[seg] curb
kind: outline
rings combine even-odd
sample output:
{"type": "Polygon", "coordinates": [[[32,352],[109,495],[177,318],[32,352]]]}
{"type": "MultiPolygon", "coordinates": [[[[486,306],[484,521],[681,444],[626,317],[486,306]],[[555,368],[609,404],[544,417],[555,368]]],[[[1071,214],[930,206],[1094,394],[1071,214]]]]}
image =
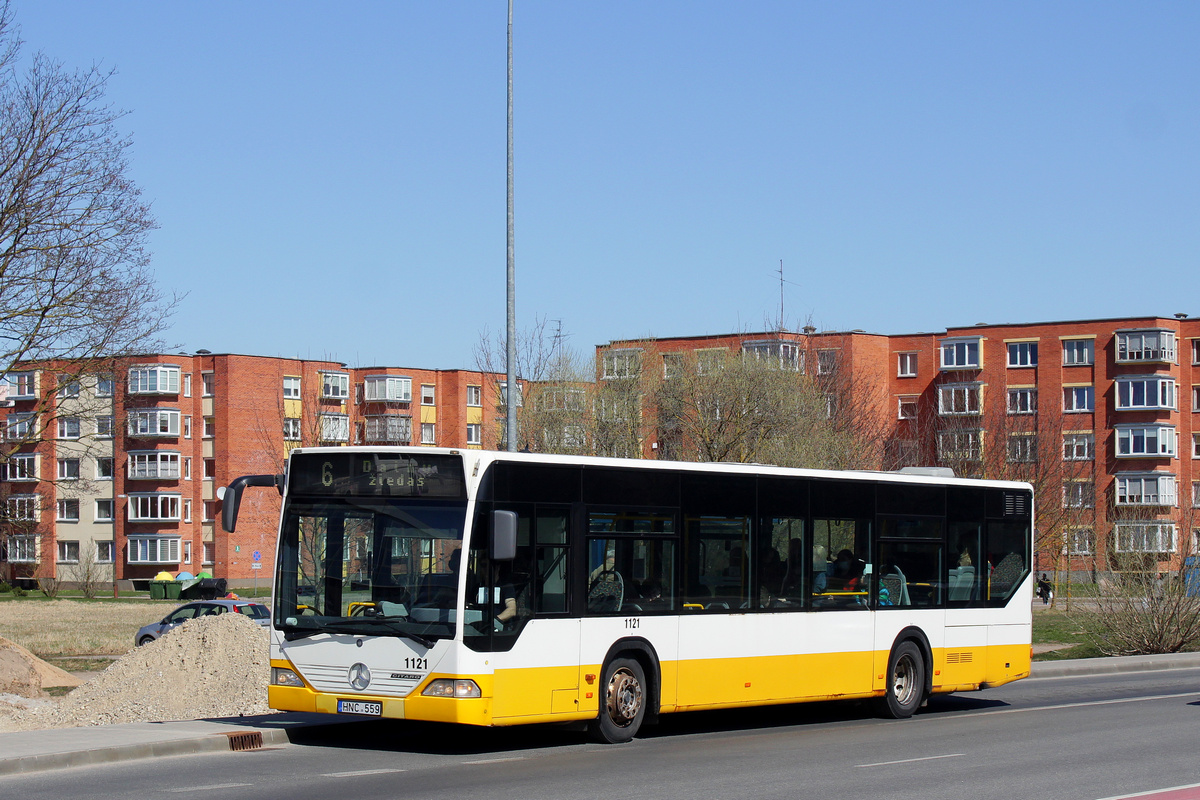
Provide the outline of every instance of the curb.
{"type": "Polygon", "coordinates": [[[1061,661],[1036,661],[1032,663],[1031,678],[1051,678],[1071,676],[1115,674],[1147,671],[1200,668],[1200,653],[1177,653],[1171,654],[1059,660],[1061,661]]]}

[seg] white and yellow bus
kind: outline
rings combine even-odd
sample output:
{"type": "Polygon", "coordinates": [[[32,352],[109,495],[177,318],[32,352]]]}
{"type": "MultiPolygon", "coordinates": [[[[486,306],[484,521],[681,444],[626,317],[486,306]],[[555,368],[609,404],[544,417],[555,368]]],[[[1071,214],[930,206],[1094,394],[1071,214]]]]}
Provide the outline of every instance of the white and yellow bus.
{"type": "Polygon", "coordinates": [[[1024,483],[969,480],[933,474],[846,472],[435,449],[342,447],[294,449],[285,476],[245,476],[234,481],[225,493],[224,527],[233,530],[243,487],[277,484],[283,495],[274,592],[269,703],[275,709],[499,726],[584,720],[603,741],[625,742],[663,713],[847,698],[875,698],[883,715],[910,717],[932,693],[976,690],[1026,677],[1030,673],[1032,490],[1024,483]]]}

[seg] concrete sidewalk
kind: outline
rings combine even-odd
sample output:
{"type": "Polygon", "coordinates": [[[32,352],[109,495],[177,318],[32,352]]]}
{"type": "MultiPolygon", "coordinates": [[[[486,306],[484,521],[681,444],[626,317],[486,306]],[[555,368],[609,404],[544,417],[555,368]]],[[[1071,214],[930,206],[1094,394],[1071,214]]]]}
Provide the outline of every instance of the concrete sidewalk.
{"type": "MultiPolygon", "coordinates": [[[[0,776],[145,758],[248,749],[289,743],[294,732],[313,726],[351,723],[362,719],[292,712],[249,717],[104,726],[0,733],[0,776]]],[[[1034,662],[1032,679],[1200,667],[1200,652],[1166,655],[1034,662]]]]}

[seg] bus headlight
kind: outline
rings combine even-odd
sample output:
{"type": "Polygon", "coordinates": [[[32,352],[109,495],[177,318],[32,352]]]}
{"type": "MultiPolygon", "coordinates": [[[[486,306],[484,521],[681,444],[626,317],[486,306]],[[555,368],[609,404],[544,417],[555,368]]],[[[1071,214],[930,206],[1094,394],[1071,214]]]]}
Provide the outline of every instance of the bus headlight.
{"type": "Polygon", "coordinates": [[[272,679],[271,683],[274,685],[303,688],[304,683],[294,671],[284,668],[272,668],[272,679]]]}
{"type": "Polygon", "coordinates": [[[430,683],[421,694],[428,696],[455,698],[476,698],[481,697],[481,691],[479,687],[473,680],[465,679],[436,679],[430,683]]]}

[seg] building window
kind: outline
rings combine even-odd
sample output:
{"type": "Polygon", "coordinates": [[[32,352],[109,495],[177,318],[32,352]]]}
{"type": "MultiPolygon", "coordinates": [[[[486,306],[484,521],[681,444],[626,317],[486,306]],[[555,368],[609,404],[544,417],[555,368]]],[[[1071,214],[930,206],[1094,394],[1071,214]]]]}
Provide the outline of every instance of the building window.
{"type": "Polygon", "coordinates": [[[8,481],[38,481],[37,466],[37,454],[17,454],[9,457],[6,476],[8,481]]]}
{"type": "Polygon", "coordinates": [[[898,419],[916,420],[918,416],[918,410],[919,396],[902,396],[898,398],[898,419]]]}
{"type": "Polygon", "coordinates": [[[182,502],[182,521],[189,524],[192,520],[192,499],[184,499],[182,502]]]}
{"type": "Polygon", "coordinates": [[[114,433],[114,417],[111,415],[102,415],[95,418],[96,432],[96,438],[101,439],[109,439],[113,437],[114,433]]]}
{"type": "Polygon", "coordinates": [[[128,421],[128,435],[136,438],[179,437],[180,411],[173,409],[148,409],[129,412],[128,421]]]}
{"type": "Polygon", "coordinates": [[[192,373],[186,373],[182,375],[182,381],[183,397],[192,397],[192,373]]]}
{"type": "Polygon", "coordinates": [[[421,404],[429,406],[435,405],[435,386],[431,385],[421,385],[421,404]]]}
{"type": "Polygon", "coordinates": [[[615,379],[635,377],[640,374],[641,368],[642,351],[638,349],[605,350],[602,359],[602,379],[615,379]]]}
{"type": "Polygon", "coordinates": [[[839,358],[839,351],[835,350],[824,349],[817,352],[817,375],[831,375],[836,371],[839,358]]]}
{"type": "Polygon", "coordinates": [[[364,381],[364,399],[368,402],[412,402],[412,379],[408,377],[392,376],[368,376],[364,381]]]}
{"type": "Polygon", "coordinates": [[[129,521],[181,521],[181,495],[176,494],[148,493],[146,494],[129,494],[129,521]]]}
{"type": "MultiPolygon", "coordinates": [[[[772,367],[790,371],[800,371],[802,363],[800,348],[796,343],[780,341],[764,341],[762,342],[748,342],[743,345],[743,354],[772,367]]],[[[678,355],[676,354],[664,354],[664,367],[667,362],[666,355],[678,355]]],[[[665,375],[665,377],[673,377],[679,374],[677,371],[674,375],[665,375]]],[[[681,361],[677,361],[677,366],[682,366],[681,361]]]]}
{"type": "Polygon", "coordinates": [[[115,389],[115,380],[110,376],[101,376],[96,379],[96,388],[95,393],[97,397],[104,398],[108,398],[113,396],[115,389]]]}
{"type": "Polygon", "coordinates": [[[1176,452],[1177,435],[1174,426],[1128,426],[1122,425],[1116,427],[1117,457],[1161,457],[1174,456],[1176,452]]]}
{"type": "MultiPolygon", "coordinates": [[[[508,401],[508,391],[507,382],[500,382],[499,386],[500,402],[501,407],[506,408],[508,401]]],[[[520,386],[518,383],[516,395],[516,406],[519,408],[523,406],[523,394],[520,386]]]]}
{"type": "Polygon", "coordinates": [[[215,520],[216,514],[216,501],[210,501],[204,501],[202,507],[202,512],[203,516],[202,521],[207,522],[211,522],[215,520]]]}
{"type": "Polygon", "coordinates": [[[208,457],[203,459],[203,479],[208,480],[214,480],[216,477],[216,459],[214,458],[208,457]]]}
{"type": "Polygon", "coordinates": [[[144,564],[148,563],[179,564],[180,537],[140,536],[130,536],[128,548],[128,559],[131,564],[144,564]]]}
{"type": "Polygon", "coordinates": [[[112,564],[115,560],[115,542],[111,541],[97,541],[95,544],[96,562],[103,564],[112,564]]]}
{"type": "Polygon", "coordinates": [[[980,354],[980,339],[975,337],[970,339],[945,340],[940,344],[941,370],[976,369],[981,367],[980,354]]]}
{"type": "Polygon", "coordinates": [[[1037,366],[1038,356],[1038,342],[1012,342],[1007,344],[1007,351],[1008,357],[1007,366],[1010,368],[1033,367],[1037,366]]]}
{"type": "Polygon", "coordinates": [[[1192,386],[1192,408],[1193,412],[1200,412],[1200,386],[1192,386]]]}
{"type": "Polygon", "coordinates": [[[482,444],[482,427],[480,423],[468,423],[466,434],[467,445],[478,445],[482,444]]]}
{"type": "Polygon", "coordinates": [[[429,445],[436,444],[436,438],[435,425],[432,423],[421,423],[421,443],[429,445]]]}
{"type": "Polygon", "coordinates": [[[349,398],[349,377],[348,373],[330,372],[321,372],[322,382],[322,399],[327,399],[344,400],[349,398]]]}
{"type": "Polygon", "coordinates": [[[1011,434],[1008,439],[1007,460],[1013,463],[1031,463],[1037,461],[1037,434],[1011,434]]]}
{"type": "Polygon", "coordinates": [[[1177,501],[1176,492],[1176,480],[1174,476],[1163,474],[1147,474],[1143,475],[1118,475],[1115,482],[1116,506],[1175,506],[1177,501]]]}
{"type": "Polygon", "coordinates": [[[982,459],[982,432],[978,430],[970,430],[966,431],[943,431],[938,434],[938,451],[939,459],[943,461],[976,461],[982,459]]]}
{"type": "Polygon", "coordinates": [[[7,501],[7,515],[9,520],[25,522],[37,522],[40,518],[40,496],[36,494],[27,494],[23,495],[10,495],[7,501]]]}
{"type": "Polygon", "coordinates": [[[898,369],[897,373],[898,377],[916,377],[918,373],[917,370],[917,352],[904,352],[898,354],[898,369]]]}
{"type": "Polygon", "coordinates": [[[95,501],[94,518],[95,522],[113,522],[115,515],[115,501],[111,499],[98,499],[95,501]]]}
{"type": "Polygon", "coordinates": [[[536,405],[540,411],[561,411],[582,412],[586,406],[586,395],[585,390],[555,387],[542,390],[536,397],[536,405]]]}
{"type": "Polygon", "coordinates": [[[1063,508],[1093,508],[1095,495],[1094,484],[1091,480],[1084,481],[1067,481],[1063,483],[1063,508]]]}
{"type": "Polygon", "coordinates": [[[68,458],[66,459],[58,459],[57,464],[57,476],[59,481],[70,480],[78,480],[80,477],[80,466],[81,460],[77,458],[68,458]]]}
{"type": "Polygon", "coordinates": [[[1068,529],[1066,533],[1067,537],[1067,547],[1070,555],[1074,555],[1089,556],[1095,554],[1095,538],[1093,529],[1089,527],[1079,528],[1068,529]]]}
{"type": "Polygon", "coordinates": [[[181,473],[184,480],[192,480],[192,457],[184,457],[182,460],[182,466],[181,473]]]}
{"type": "Polygon", "coordinates": [[[63,564],[77,564],[79,561],[79,541],[71,541],[59,540],[57,543],[57,562],[63,564]]]}
{"type": "Polygon", "coordinates": [[[192,439],[192,415],[185,415],[182,419],[182,425],[183,437],[186,439],[192,439]]]}
{"type": "Polygon", "coordinates": [[[201,374],[202,388],[202,397],[210,397],[214,395],[215,385],[215,374],[211,372],[205,372],[201,374]]]}
{"type": "Polygon", "coordinates": [[[57,438],[61,440],[76,440],[80,438],[81,431],[80,418],[76,417],[62,417],[57,420],[57,438]]]}
{"type": "Polygon", "coordinates": [[[1200,481],[1192,481],[1192,508],[1200,507],[1200,481]]]}
{"type": "Polygon", "coordinates": [[[33,535],[13,535],[8,538],[7,545],[7,560],[12,563],[35,563],[37,559],[37,537],[33,535]]]}
{"type": "Polygon", "coordinates": [[[9,388],[8,400],[24,400],[35,399],[37,395],[36,384],[36,372],[22,372],[10,373],[5,377],[9,388]]]}
{"type": "Polygon", "coordinates": [[[1009,388],[1007,395],[1007,412],[1011,415],[1023,415],[1037,413],[1037,388],[1009,388]]]}
{"type": "Polygon", "coordinates": [[[1077,412],[1090,412],[1094,410],[1094,386],[1073,386],[1064,388],[1064,403],[1063,410],[1068,413],[1077,412]]]}
{"type": "Polygon", "coordinates": [[[1116,382],[1117,394],[1116,409],[1121,410],[1132,410],[1151,409],[1174,410],[1176,406],[1176,381],[1171,378],[1155,376],[1143,376],[1128,378],[1118,378],[1116,382]]]}
{"type": "Polygon", "coordinates": [[[301,378],[296,376],[285,376],[283,379],[283,397],[286,399],[300,399],[301,395],[301,378]]]}
{"type": "Polygon", "coordinates": [[[466,389],[466,405],[470,407],[482,407],[482,386],[468,385],[466,389]]]}
{"type": "Polygon", "coordinates": [[[945,416],[954,415],[976,415],[980,413],[980,404],[981,384],[947,384],[939,387],[939,413],[945,416]]]}
{"type": "Polygon", "coordinates": [[[61,522],[78,522],[80,518],[80,501],[77,499],[59,499],[56,504],[56,521],[61,522]]]}
{"type": "Polygon", "coordinates": [[[1176,549],[1175,525],[1171,523],[1117,523],[1115,527],[1116,551],[1124,553],[1174,553],[1176,549]]]}
{"type": "Polygon", "coordinates": [[[1192,339],[1192,365],[1200,365],[1200,339],[1192,339]]]}
{"type": "Polygon", "coordinates": [[[202,545],[202,565],[211,565],[215,563],[214,546],[212,542],[204,542],[202,545]]]}
{"type": "Polygon", "coordinates": [[[181,371],[180,366],[170,365],[143,365],[130,368],[129,373],[129,393],[133,395],[179,395],[181,371]]]}
{"type": "Polygon", "coordinates": [[[1200,459],[1200,432],[1192,434],[1192,459],[1200,459]]]}
{"type": "Polygon", "coordinates": [[[191,565],[192,561],[192,542],[190,541],[183,541],[183,559],[182,563],[191,565]]]}
{"type": "Polygon", "coordinates": [[[1174,362],[1176,358],[1176,340],[1174,332],[1163,330],[1146,330],[1144,331],[1125,331],[1116,333],[1116,359],[1117,363],[1160,362],[1174,362]]]}
{"type": "Polygon", "coordinates": [[[36,433],[37,414],[29,413],[20,413],[7,415],[6,439],[10,441],[25,440],[30,438],[36,433]]]}
{"type": "Polygon", "coordinates": [[[215,436],[215,417],[203,417],[203,438],[209,439],[215,436]]]}
{"type": "Polygon", "coordinates": [[[80,395],[80,383],[77,378],[69,376],[61,376],[57,392],[59,399],[78,398],[80,395]]]}
{"type": "Polygon", "coordinates": [[[301,441],[302,437],[301,418],[285,418],[283,421],[283,434],[285,441],[301,441]]]}
{"type": "Polygon", "coordinates": [[[181,453],[174,451],[135,451],[129,453],[127,476],[129,480],[178,480],[181,475],[181,453]]]}
{"type": "Polygon", "coordinates": [[[319,414],[321,441],[327,442],[349,442],[349,415],[337,414],[319,414]]]}
{"type": "Polygon", "coordinates": [[[404,415],[379,415],[365,418],[364,432],[365,442],[373,443],[410,444],[412,440],[412,420],[410,416],[404,415]]]}

